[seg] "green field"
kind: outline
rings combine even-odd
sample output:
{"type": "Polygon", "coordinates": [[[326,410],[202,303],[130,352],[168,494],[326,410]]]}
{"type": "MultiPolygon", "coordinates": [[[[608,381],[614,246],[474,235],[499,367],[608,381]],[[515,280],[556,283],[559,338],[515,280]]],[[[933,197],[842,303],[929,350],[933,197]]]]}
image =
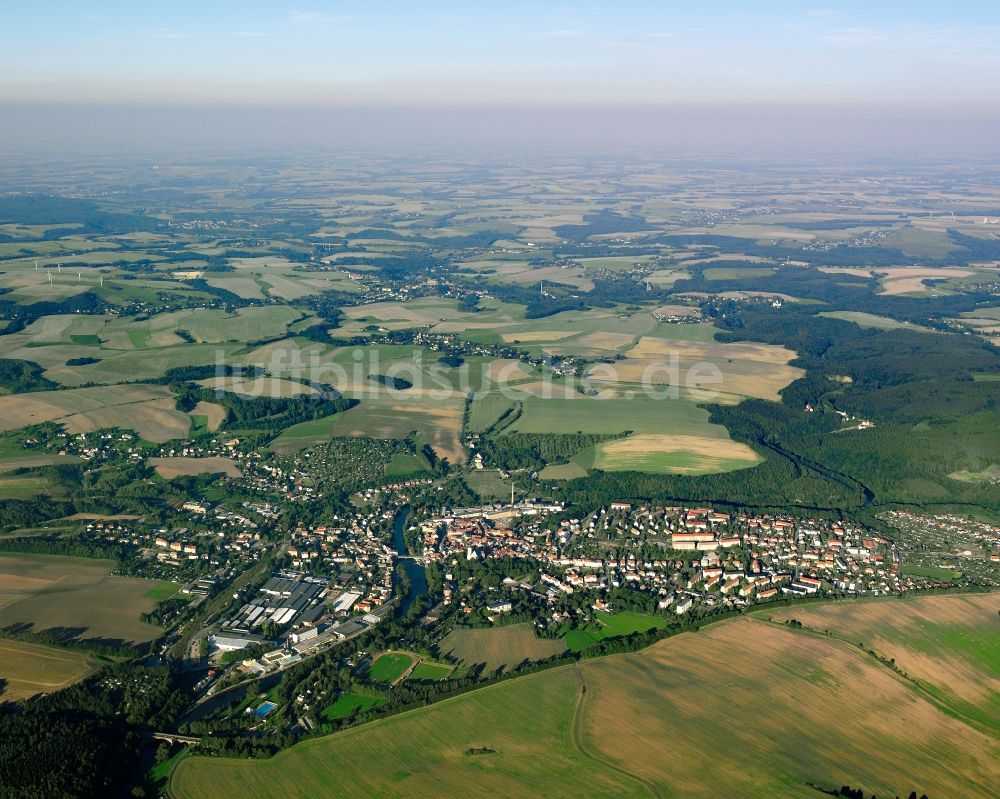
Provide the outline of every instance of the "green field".
{"type": "MultiPolygon", "coordinates": [[[[480,797],[536,795],[554,797],[596,796],[775,797],[810,799],[818,794],[812,786],[860,786],[868,796],[905,796],[912,790],[932,796],[991,797],[1000,777],[996,738],[962,723],[913,690],[906,680],[850,643],[744,617],[666,640],[639,653],[589,660],[505,682],[426,707],[298,745],[267,760],[188,757],[177,766],[170,787],[177,799],[325,797],[344,795],[434,797],[445,795],[480,797]]],[[[907,604],[888,602],[896,614],[906,614],[907,604]]]]}
{"type": "Polygon", "coordinates": [[[378,697],[360,694],[342,694],[334,702],[323,709],[322,716],[328,720],[334,720],[348,718],[356,712],[361,713],[383,704],[384,700],[378,697]]]}
{"type": "Polygon", "coordinates": [[[411,475],[422,472],[426,473],[430,471],[429,465],[424,457],[418,454],[402,453],[395,453],[386,468],[385,475],[390,478],[411,475]]]}
{"type": "Polygon", "coordinates": [[[623,611],[612,615],[601,612],[594,613],[594,622],[567,632],[564,637],[565,645],[570,651],[579,652],[604,639],[627,635],[638,632],[645,632],[652,628],[664,628],[668,622],[664,619],[630,611],[623,611]]]}
{"type": "Polygon", "coordinates": [[[505,499],[509,500],[511,491],[511,483],[509,478],[505,479],[500,476],[499,470],[493,469],[484,469],[480,470],[471,470],[467,472],[464,479],[471,489],[480,496],[489,499],[505,499]]]}
{"type": "Polygon", "coordinates": [[[888,317],[880,316],[864,312],[844,311],[830,311],[828,312],[819,312],[819,316],[853,322],[860,326],[886,330],[905,328],[924,330],[929,329],[905,322],[899,321],[888,317]]]}
{"type": "Polygon", "coordinates": [[[476,394],[472,402],[466,427],[470,432],[482,432],[486,430],[493,424],[506,412],[514,406],[514,401],[498,392],[476,394]]]}
{"type": "Polygon", "coordinates": [[[530,397],[524,400],[522,415],[504,432],[545,433],[603,433],[631,431],[635,433],[654,433],[684,435],[700,435],[723,439],[728,437],[725,428],[708,422],[708,412],[687,399],[655,399],[640,396],[633,399],[574,399],[530,397]]]}
{"type": "Polygon", "coordinates": [[[406,681],[425,682],[435,682],[448,678],[454,670],[454,667],[446,664],[435,663],[421,660],[408,676],[406,681]]]}
{"type": "Polygon", "coordinates": [[[333,436],[333,427],[340,414],[334,414],[320,418],[300,423],[289,427],[282,431],[270,444],[270,448],[281,455],[288,454],[329,441],[333,436]]]}
{"type": "Polygon", "coordinates": [[[145,593],[146,598],[159,602],[173,597],[179,590],[179,585],[171,582],[164,582],[155,586],[145,593]]]}
{"type": "Polygon", "coordinates": [[[29,499],[43,494],[56,495],[63,493],[59,488],[43,477],[28,475],[6,475],[0,474],[0,500],[11,499],[29,499]]]}
{"type": "Polygon", "coordinates": [[[388,683],[393,683],[402,676],[415,660],[414,656],[407,653],[397,652],[391,652],[382,655],[373,662],[367,674],[367,678],[375,682],[388,683]]]}

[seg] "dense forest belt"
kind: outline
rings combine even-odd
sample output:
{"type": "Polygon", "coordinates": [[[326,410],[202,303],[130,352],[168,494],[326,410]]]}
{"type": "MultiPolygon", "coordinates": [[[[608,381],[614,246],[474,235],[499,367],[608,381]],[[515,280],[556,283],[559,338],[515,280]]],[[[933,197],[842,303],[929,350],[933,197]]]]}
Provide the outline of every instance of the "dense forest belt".
{"type": "Polygon", "coordinates": [[[873,504],[875,496],[874,492],[862,482],[851,476],[826,466],[818,462],[803,457],[774,443],[766,443],[762,441],[755,441],[759,446],[769,450],[789,460],[799,468],[803,468],[815,472],[825,478],[833,481],[846,488],[858,491],[864,498],[863,507],[867,507],[873,504]]]}

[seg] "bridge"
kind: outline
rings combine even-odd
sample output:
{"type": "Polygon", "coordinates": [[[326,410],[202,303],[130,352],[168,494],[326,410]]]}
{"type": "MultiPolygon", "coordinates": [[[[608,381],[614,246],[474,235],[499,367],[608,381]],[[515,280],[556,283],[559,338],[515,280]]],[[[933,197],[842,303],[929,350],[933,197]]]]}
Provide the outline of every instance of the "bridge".
{"type": "Polygon", "coordinates": [[[165,741],[172,744],[177,743],[188,745],[196,745],[200,743],[201,739],[200,737],[189,736],[167,732],[147,732],[146,735],[155,740],[165,741]]]}

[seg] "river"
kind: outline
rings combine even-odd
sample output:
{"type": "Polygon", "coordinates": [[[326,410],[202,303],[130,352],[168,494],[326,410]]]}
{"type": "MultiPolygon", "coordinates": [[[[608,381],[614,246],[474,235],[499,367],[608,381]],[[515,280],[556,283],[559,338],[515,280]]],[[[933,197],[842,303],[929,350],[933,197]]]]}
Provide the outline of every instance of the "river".
{"type": "MultiPolygon", "coordinates": [[[[399,562],[403,567],[409,582],[409,590],[403,598],[401,608],[401,615],[406,615],[416,598],[427,593],[428,588],[425,569],[421,564],[408,558],[402,558],[399,562]]],[[[408,506],[404,506],[395,514],[393,526],[393,545],[397,554],[405,556],[410,554],[407,548],[404,533],[410,510],[408,506]]]]}

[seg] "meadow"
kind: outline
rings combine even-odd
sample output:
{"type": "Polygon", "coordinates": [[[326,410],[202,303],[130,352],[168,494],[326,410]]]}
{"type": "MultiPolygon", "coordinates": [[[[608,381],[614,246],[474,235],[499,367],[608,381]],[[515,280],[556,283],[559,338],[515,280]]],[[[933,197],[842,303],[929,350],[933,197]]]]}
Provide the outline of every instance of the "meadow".
{"type": "Polygon", "coordinates": [[[484,628],[459,628],[452,631],[440,642],[438,649],[441,654],[455,660],[464,667],[484,663],[488,672],[502,666],[509,668],[515,666],[526,659],[535,660],[562,653],[566,648],[562,641],[537,637],[530,621],[516,624],[484,628]]]}
{"type": "Polygon", "coordinates": [[[564,637],[566,648],[574,652],[580,652],[604,639],[666,627],[665,619],[631,611],[622,611],[614,614],[595,612],[593,623],[568,631],[564,637]]]}
{"type": "MultiPolygon", "coordinates": [[[[583,796],[815,797],[815,785],[835,789],[847,784],[879,796],[907,795],[911,789],[932,796],[989,797],[1000,776],[996,739],[960,722],[914,692],[904,679],[849,643],[743,617],[665,640],[642,652],[590,660],[512,680],[327,737],[307,741],[264,761],[188,757],[175,770],[170,788],[178,799],[358,795],[378,796],[507,795],[583,796]]],[[[909,603],[888,603],[905,615],[909,603]]]]}
{"type": "Polygon", "coordinates": [[[175,592],[176,586],[143,579],[112,576],[113,561],[59,556],[0,553],[0,627],[25,626],[33,633],[48,633],[59,639],[98,639],[126,643],[146,642],[160,633],[159,628],[140,621],[140,614],[152,610],[156,602],[154,589],[166,584],[175,592]]]}

